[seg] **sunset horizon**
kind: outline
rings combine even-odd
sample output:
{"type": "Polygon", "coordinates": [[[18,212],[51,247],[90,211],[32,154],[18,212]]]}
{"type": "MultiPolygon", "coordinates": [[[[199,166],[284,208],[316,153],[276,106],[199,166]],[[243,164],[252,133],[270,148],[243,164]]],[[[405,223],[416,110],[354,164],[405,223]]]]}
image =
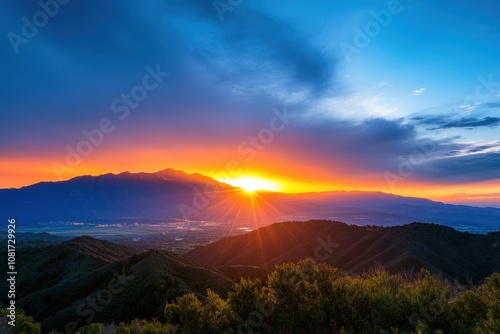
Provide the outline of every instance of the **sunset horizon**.
{"type": "Polygon", "coordinates": [[[304,183],[299,180],[293,181],[276,178],[266,175],[256,173],[244,174],[231,174],[226,170],[213,173],[204,173],[194,170],[185,170],[169,167],[153,170],[124,170],[116,169],[113,171],[90,173],[72,176],[65,179],[39,180],[25,185],[6,187],[2,189],[7,189],[11,188],[16,189],[28,187],[41,182],[55,182],[66,181],[83,176],[99,176],[110,174],[118,175],[124,173],[133,173],[131,174],[146,173],[152,174],[166,170],[172,170],[182,172],[188,174],[200,174],[235,187],[245,188],[240,179],[253,179],[261,182],[261,185],[254,186],[252,191],[268,191],[294,194],[322,192],[335,192],[340,191],[357,192],[380,192],[399,196],[421,198],[452,204],[461,205],[468,205],[482,207],[500,207],[500,193],[495,192],[496,188],[489,188],[493,192],[464,192],[462,188],[457,188],[453,191],[446,189],[435,192],[426,193],[421,190],[415,190],[415,192],[405,192],[391,191],[391,185],[388,181],[385,188],[374,187],[372,188],[359,188],[347,186],[341,187],[332,184],[331,186],[322,184],[317,185],[304,183]]]}

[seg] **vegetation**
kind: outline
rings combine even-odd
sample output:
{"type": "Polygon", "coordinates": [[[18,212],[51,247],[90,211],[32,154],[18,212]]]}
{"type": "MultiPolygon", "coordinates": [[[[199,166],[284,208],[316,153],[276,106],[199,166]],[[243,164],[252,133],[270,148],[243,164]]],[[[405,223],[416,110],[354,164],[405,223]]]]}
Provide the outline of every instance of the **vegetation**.
{"type": "Polygon", "coordinates": [[[33,318],[26,315],[23,310],[20,309],[16,310],[15,321],[15,328],[7,323],[11,320],[7,318],[8,312],[6,309],[2,308],[0,311],[0,333],[7,334],[11,333],[24,334],[41,334],[41,325],[34,322],[33,318]]]}
{"type": "Polygon", "coordinates": [[[480,286],[466,289],[459,285],[442,281],[425,270],[414,276],[392,275],[383,270],[374,270],[359,276],[350,276],[326,264],[316,264],[312,259],[299,262],[280,265],[270,275],[265,283],[260,280],[241,280],[225,298],[209,290],[205,298],[191,293],[183,295],[165,306],[166,325],[156,321],[136,320],[129,324],[110,325],[92,324],[81,329],[81,334],[120,333],[315,333],[375,333],[379,334],[416,333],[500,333],[500,273],[493,274],[480,286]]]}
{"type": "Polygon", "coordinates": [[[128,324],[122,323],[115,325],[116,324],[105,325],[100,323],[87,325],[79,329],[78,334],[102,334],[106,333],[125,334],[168,334],[175,333],[171,325],[163,324],[157,320],[150,321],[142,320],[135,320],[128,324]]]}

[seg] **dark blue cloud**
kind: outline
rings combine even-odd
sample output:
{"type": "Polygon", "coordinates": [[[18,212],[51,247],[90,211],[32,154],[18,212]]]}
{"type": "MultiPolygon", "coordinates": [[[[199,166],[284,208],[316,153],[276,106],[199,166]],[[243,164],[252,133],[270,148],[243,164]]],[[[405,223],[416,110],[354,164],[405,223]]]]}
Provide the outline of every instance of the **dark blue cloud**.
{"type": "MultiPolygon", "coordinates": [[[[0,66],[4,80],[2,106],[7,111],[0,115],[0,130],[10,129],[15,134],[8,137],[0,134],[0,141],[7,141],[13,150],[27,141],[42,143],[67,142],[72,140],[70,133],[79,134],[82,128],[91,126],[110,113],[109,106],[114,99],[137,85],[145,74],[145,66],[161,64],[163,70],[171,73],[169,79],[142,103],[135,120],[147,123],[151,119],[169,126],[176,123],[180,127],[196,128],[195,123],[214,128],[216,132],[232,127],[255,127],[268,117],[268,111],[283,104],[283,93],[305,90],[313,96],[328,91],[336,61],[328,58],[290,23],[271,16],[255,8],[244,6],[227,14],[225,20],[221,22],[211,2],[199,1],[152,1],[144,2],[92,1],[73,1],[60,6],[58,14],[48,22],[28,44],[19,46],[20,52],[16,55],[6,39],[0,46],[2,59],[0,66]]],[[[1,5],[4,17],[9,17],[2,24],[2,33],[20,33],[22,24],[21,17],[31,18],[41,8],[33,1],[20,1],[1,5]]]]}
{"type": "Polygon", "coordinates": [[[436,127],[427,130],[443,129],[454,128],[466,128],[489,127],[494,127],[500,124],[500,118],[496,117],[492,117],[488,116],[483,118],[470,117],[466,118],[454,119],[451,117],[440,115],[428,115],[415,117],[411,119],[419,124],[428,125],[432,125],[436,127]]]}
{"type": "Polygon", "coordinates": [[[446,157],[439,159],[432,160],[423,165],[418,171],[418,176],[423,179],[436,182],[454,184],[492,180],[500,179],[500,173],[499,169],[500,163],[500,149],[495,152],[474,154],[473,155],[446,157]]]}

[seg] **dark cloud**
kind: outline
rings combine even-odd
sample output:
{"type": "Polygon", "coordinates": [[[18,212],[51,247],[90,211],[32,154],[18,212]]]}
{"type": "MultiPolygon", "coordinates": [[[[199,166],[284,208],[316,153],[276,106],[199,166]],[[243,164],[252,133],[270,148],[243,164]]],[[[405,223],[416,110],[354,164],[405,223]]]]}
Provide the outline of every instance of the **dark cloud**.
{"type": "MultiPolygon", "coordinates": [[[[2,87],[2,107],[9,112],[0,113],[0,131],[9,129],[13,134],[7,136],[4,131],[0,132],[0,141],[9,142],[9,150],[28,149],[35,143],[45,143],[51,146],[58,142],[63,146],[73,142],[83,128],[93,126],[102,118],[110,116],[110,102],[142,81],[146,66],[160,64],[163,70],[170,72],[169,78],[134,111],[136,123],[121,125],[126,128],[142,123],[164,124],[167,130],[172,126],[190,131],[201,127],[212,128],[215,134],[224,131],[258,127],[268,116],[269,110],[284,104],[288,94],[298,91],[305,94],[304,99],[310,99],[330,90],[336,60],[328,57],[291,23],[272,16],[246,3],[225,14],[225,21],[220,21],[211,1],[162,1],[132,2],[91,0],[82,2],[72,1],[61,7],[58,14],[26,45],[20,45],[20,52],[15,54],[8,42],[0,45],[2,61],[0,67],[4,83],[2,87]]],[[[22,16],[30,17],[41,8],[34,1],[20,1],[2,5],[3,31],[20,33],[22,16]]]]}
{"type": "Polygon", "coordinates": [[[417,122],[417,124],[428,125],[434,125],[435,127],[427,129],[430,130],[440,129],[457,128],[466,128],[489,127],[494,127],[500,124],[500,118],[496,117],[485,117],[481,119],[472,117],[468,118],[463,118],[456,120],[454,120],[449,117],[441,115],[436,116],[434,115],[430,115],[426,116],[421,116],[413,117],[412,120],[417,122]]]}
{"type": "MultiPolygon", "coordinates": [[[[314,122],[305,122],[295,123],[282,135],[287,137],[286,143],[294,143],[290,146],[298,149],[301,160],[309,161],[313,164],[322,164],[334,166],[336,170],[343,169],[346,173],[363,172],[380,173],[395,168],[399,163],[398,156],[409,155],[430,140],[418,138],[414,127],[401,121],[391,121],[380,118],[366,119],[360,123],[331,119],[318,119],[314,122]]],[[[439,146],[439,143],[432,142],[432,146],[439,146]]]]}
{"type": "Polygon", "coordinates": [[[440,182],[444,183],[455,184],[470,182],[475,182],[500,179],[500,171],[498,167],[500,166],[500,149],[495,152],[486,153],[462,156],[448,157],[432,160],[423,165],[418,172],[421,178],[427,180],[440,182]]]}
{"type": "Polygon", "coordinates": [[[302,122],[290,128],[283,136],[289,136],[290,142],[294,140],[293,148],[299,147],[300,159],[309,161],[313,164],[321,164],[333,166],[332,170],[342,171],[349,175],[363,175],[370,174],[371,178],[378,174],[380,179],[384,179],[384,173],[389,172],[399,175],[399,167],[412,156],[422,159],[421,163],[413,165],[414,171],[406,178],[416,181],[456,184],[498,179],[500,175],[499,169],[500,163],[500,144],[494,142],[490,144],[474,145],[457,143],[455,137],[447,138],[438,140],[421,136],[414,126],[403,120],[392,121],[380,118],[374,118],[358,123],[336,120],[323,120],[321,124],[302,122]]]}
{"type": "Polygon", "coordinates": [[[460,120],[456,121],[451,121],[448,123],[439,127],[439,128],[443,129],[444,128],[467,128],[471,127],[473,128],[477,127],[490,126],[495,126],[499,124],[500,120],[500,118],[494,117],[486,117],[482,119],[472,118],[464,118],[460,120]]]}

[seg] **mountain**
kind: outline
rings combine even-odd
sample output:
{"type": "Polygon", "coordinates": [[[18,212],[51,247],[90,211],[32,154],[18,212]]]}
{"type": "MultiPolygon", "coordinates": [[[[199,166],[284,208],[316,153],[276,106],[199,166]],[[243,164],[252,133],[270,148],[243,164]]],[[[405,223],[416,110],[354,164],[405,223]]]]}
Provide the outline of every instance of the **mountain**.
{"type": "MultiPolygon", "coordinates": [[[[16,233],[16,239],[17,241],[28,242],[38,241],[42,242],[59,243],[63,242],[67,240],[66,238],[54,235],[44,232],[38,233],[27,232],[23,233],[16,233]]],[[[7,239],[8,235],[7,231],[1,231],[0,234],[0,239],[7,239]]]]}
{"type": "Polygon", "coordinates": [[[225,238],[206,246],[195,249],[186,254],[188,258],[205,265],[221,267],[244,265],[273,269],[275,265],[287,262],[294,262],[311,257],[353,274],[360,274],[380,265],[392,272],[411,270],[420,270],[423,266],[434,273],[441,274],[450,279],[458,278],[463,281],[470,277],[477,282],[492,273],[500,270],[500,231],[483,235],[460,232],[445,226],[417,223],[393,227],[355,226],[333,221],[316,221],[277,223],[243,235],[225,238]]]}
{"type": "MultiPolygon", "coordinates": [[[[40,247],[50,245],[59,244],[69,239],[44,232],[37,233],[29,232],[17,232],[15,236],[16,236],[16,249],[31,247],[40,247]]],[[[2,231],[0,234],[0,238],[3,242],[7,243],[8,234],[7,231],[2,231]]]]}
{"type": "Polygon", "coordinates": [[[205,220],[229,223],[247,227],[264,226],[278,221],[318,219],[336,220],[359,225],[373,224],[387,226],[406,224],[415,221],[435,223],[473,232],[484,232],[500,230],[500,208],[481,208],[459,205],[451,205],[419,198],[404,197],[378,192],[341,191],[335,192],[289,194],[263,191],[251,195],[231,186],[199,174],[188,174],[170,169],[153,173],[135,173],[107,174],[99,176],[84,176],[61,182],[44,182],[18,189],[0,189],[0,219],[16,218],[20,226],[36,226],[41,223],[56,222],[105,222],[139,221],[143,223],[174,220],[205,220]]]}
{"type": "MultiPolygon", "coordinates": [[[[22,308],[46,329],[66,330],[91,322],[108,321],[112,319],[119,321],[130,321],[138,317],[149,319],[162,316],[165,302],[189,292],[205,296],[207,287],[223,296],[234,283],[220,272],[199,265],[181,256],[169,252],[152,250],[141,254],[132,248],[84,236],[60,244],[34,249],[24,249],[17,252],[18,273],[17,278],[16,307],[22,308]]],[[[0,284],[3,298],[8,295],[5,275],[0,284]]]]}
{"type": "Polygon", "coordinates": [[[473,232],[500,231],[500,208],[481,208],[469,206],[445,204],[422,198],[406,197],[378,192],[338,191],[334,192],[296,194],[285,194],[287,206],[295,208],[306,213],[306,217],[310,219],[329,219],[359,225],[374,224],[384,226],[392,226],[406,224],[416,221],[431,223],[453,227],[460,230],[466,230],[473,232]]]}
{"type": "Polygon", "coordinates": [[[92,221],[122,219],[160,219],[180,217],[178,205],[184,202],[190,202],[194,195],[194,189],[203,188],[208,185],[216,186],[222,191],[230,187],[209,178],[198,174],[189,175],[183,172],[168,169],[155,173],[140,173],[134,174],[126,172],[117,175],[109,174],[98,176],[83,176],[60,182],[43,182],[30,186],[17,189],[0,189],[0,211],[6,212],[20,223],[27,225],[40,222],[63,221],[92,221]]]}

